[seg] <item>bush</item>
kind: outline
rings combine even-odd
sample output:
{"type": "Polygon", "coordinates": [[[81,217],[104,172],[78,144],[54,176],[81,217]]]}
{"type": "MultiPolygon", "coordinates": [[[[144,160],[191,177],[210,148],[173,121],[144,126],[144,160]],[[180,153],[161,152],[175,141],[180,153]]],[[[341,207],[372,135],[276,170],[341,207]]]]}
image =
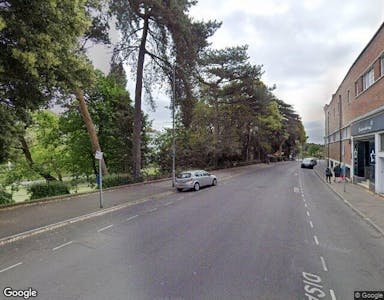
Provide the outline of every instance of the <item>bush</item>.
{"type": "Polygon", "coordinates": [[[30,200],[43,198],[46,197],[70,194],[68,186],[64,183],[60,181],[52,181],[54,182],[44,183],[39,183],[33,184],[28,187],[28,191],[31,195],[30,200]]]}
{"type": "Polygon", "coordinates": [[[103,188],[107,188],[111,187],[124,185],[129,184],[134,182],[134,181],[131,176],[126,174],[122,175],[115,174],[113,175],[102,176],[102,182],[103,188]]]}
{"type": "Polygon", "coordinates": [[[9,204],[14,203],[14,200],[12,200],[12,194],[8,193],[4,191],[0,190],[0,205],[5,204],[9,204]]]}

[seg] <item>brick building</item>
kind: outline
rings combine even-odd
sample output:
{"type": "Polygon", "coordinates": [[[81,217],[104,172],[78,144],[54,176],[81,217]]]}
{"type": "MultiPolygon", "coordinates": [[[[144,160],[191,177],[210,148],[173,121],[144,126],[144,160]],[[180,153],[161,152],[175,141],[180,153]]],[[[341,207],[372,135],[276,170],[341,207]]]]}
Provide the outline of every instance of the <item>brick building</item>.
{"type": "Polygon", "coordinates": [[[346,166],[347,176],[355,182],[361,182],[377,193],[384,193],[384,74],[384,22],[352,65],[330,101],[324,108],[325,118],[325,151],[329,164],[332,168],[339,163],[346,166]]]}

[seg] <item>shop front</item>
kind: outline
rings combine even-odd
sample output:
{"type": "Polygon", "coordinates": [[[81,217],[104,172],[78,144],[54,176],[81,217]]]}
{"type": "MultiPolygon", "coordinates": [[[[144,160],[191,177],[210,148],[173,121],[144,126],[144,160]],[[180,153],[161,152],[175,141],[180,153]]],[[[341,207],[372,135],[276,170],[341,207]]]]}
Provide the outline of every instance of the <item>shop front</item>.
{"type": "Polygon", "coordinates": [[[352,137],[351,148],[353,155],[352,154],[353,176],[353,181],[361,183],[371,190],[377,193],[384,193],[384,188],[383,184],[384,176],[384,150],[382,146],[384,146],[384,113],[353,122],[351,126],[351,133],[352,137]]]}

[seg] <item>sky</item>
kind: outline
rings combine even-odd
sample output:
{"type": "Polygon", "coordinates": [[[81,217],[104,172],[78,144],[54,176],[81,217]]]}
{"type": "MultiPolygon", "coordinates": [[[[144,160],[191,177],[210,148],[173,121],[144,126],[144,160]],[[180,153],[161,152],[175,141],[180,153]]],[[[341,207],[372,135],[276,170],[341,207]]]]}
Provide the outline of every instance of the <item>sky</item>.
{"type": "MultiPolygon", "coordinates": [[[[384,0],[340,0],[336,1],[322,0],[201,0],[190,11],[190,15],[197,20],[217,20],[222,22],[222,26],[210,40],[212,49],[248,44],[250,60],[253,64],[261,65],[264,72],[262,79],[268,86],[277,85],[274,93],[278,98],[292,105],[303,121],[308,138],[308,142],[323,143],[324,129],[324,121],[323,106],[330,102],[332,95],[337,89],[350,67],[384,21],[384,0]]],[[[143,108],[153,121],[153,128],[158,129],[171,126],[171,114],[168,108],[171,99],[159,92],[156,100],[157,110],[153,112],[147,103],[143,108]]],[[[105,70],[110,61],[97,60],[96,66],[105,70]]],[[[129,78],[128,88],[133,98],[134,92],[134,78],[129,78]]]]}

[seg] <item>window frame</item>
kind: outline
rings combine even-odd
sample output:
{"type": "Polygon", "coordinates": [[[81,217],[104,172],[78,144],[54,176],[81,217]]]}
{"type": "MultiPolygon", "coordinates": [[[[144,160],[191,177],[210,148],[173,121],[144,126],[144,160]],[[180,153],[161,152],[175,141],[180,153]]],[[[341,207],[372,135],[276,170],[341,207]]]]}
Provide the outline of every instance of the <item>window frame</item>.
{"type": "Polygon", "coordinates": [[[373,85],[375,81],[374,78],[374,69],[372,66],[368,71],[364,73],[362,77],[363,83],[363,91],[367,90],[369,87],[373,85]]]}
{"type": "Polygon", "coordinates": [[[384,55],[382,55],[380,59],[380,69],[381,73],[380,76],[384,76],[384,55]]]}

